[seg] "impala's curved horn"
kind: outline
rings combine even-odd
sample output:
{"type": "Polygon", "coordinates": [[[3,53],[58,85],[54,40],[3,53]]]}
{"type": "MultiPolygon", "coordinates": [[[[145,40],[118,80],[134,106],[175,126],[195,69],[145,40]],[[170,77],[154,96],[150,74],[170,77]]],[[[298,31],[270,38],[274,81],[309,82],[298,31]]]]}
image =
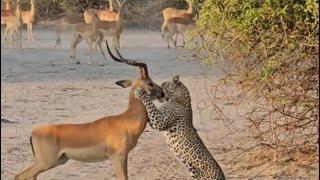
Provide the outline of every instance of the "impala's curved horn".
{"type": "Polygon", "coordinates": [[[112,53],[109,46],[107,41],[106,40],[106,45],[108,52],[112,59],[118,62],[127,64],[133,66],[139,67],[140,71],[140,75],[142,79],[146,79],[150,77],[149,76],[147,66],[145,63],[141,63],[137,61],[123,58],[122,56],[116,48],[115,48],[117,53],[120,58],[115,57],[112,53]]]}

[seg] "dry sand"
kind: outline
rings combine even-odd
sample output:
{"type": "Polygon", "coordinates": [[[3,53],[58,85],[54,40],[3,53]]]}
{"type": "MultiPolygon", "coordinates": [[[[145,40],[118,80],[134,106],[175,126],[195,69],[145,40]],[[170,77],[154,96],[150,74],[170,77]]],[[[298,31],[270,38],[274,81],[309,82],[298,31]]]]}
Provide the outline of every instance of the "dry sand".
{"type": "MultiPolygon", "coordinates": [[[[57,123],[72,123],[89,122],[102,117],[120,113],[126,108],[128,99],[129,89],[123,89],[114,85],[115,81],[125,79],[134,79],[138,76],[137,69],[111,61],[109,56],[105,66],[101,67],[97,65],[97,61],[91,65],[85,64],[89,56],[85,45],[82,41],[77,50],[77,58],[81,61],[80,65],[69,64],[68,57],[71,33],[69,32],[64,33],[61,48],[53,48],[55,40],[54,30],[39,29],[35,30],[36,42],[23,42],[24,49],[22,51],[14,49],[9,45],[1,45],[1,119],[9,120],[10,122],[1,121],[1,179],[12,179],[15,174],[23,169],[32,162],[33,157],[29,141],[29,135],[33,128],[39,125],[57,123]]],[[[254,171],[238,170],[233,172],[233,164],[229,162],[237,153],[236,149],[241,149],[246,143],[245,133],[231,135],[221,120],[210,118],[210,109],[200,111],[196,109],[196,104],[205,97],[204,82],[201,68],[198,64],[184,60],[184,56],[189,57],[191,53],[181,49],[167,49],[166,44],[158,32],[138,30],[125,30],[121,40],[122,47],[121,51],[124,56],[134,59],[140,59],[148,64],[152,79],[159,84],[177,74],[181,74],[181,79],[187,86],[191,93],[194,110],[194,123],[200,135],[210,151],[221,165],[228,179],[248,179],[254,171]]],[[[155,180],[188,179],[189,175],[185,168],[173,155],[168,149],[164,138],[160,132],[153,130],[148,126],[141,136],[135,149],[130,152],[128,164],[129,179],[136,180],[155,180]]],[[[95,163],[84,163],[71,160],[65,164],[40,175],[38,179],[43,180],[58,180],[62,179],[75,180],[91,180],[116,179],[113,166],[110,161],[95,163]]],[[[208,73],[213,80],[219,76],[218,70],[211,68],[208,73]]],[[[101,55],[95,54],[94,59],[102,61],[101,55]]],[[[316,170],[311,170],[311,177],[315,177],[316,170]]],[[[258,179],[271,179],[263,176],[258,179]]]]}

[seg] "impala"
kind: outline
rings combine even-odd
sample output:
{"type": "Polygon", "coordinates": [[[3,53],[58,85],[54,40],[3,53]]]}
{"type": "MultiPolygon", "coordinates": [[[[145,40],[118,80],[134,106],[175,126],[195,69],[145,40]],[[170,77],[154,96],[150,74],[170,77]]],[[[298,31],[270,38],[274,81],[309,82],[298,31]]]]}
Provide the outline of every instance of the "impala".
{"type": "MultiPolygon", "coordinates": [[[[72,37],[70,51],[70,57],[71,63],[74,63],[77,45],[84,39],[87,43],[90,57],[88,64],[91,64],[92,60],[92,44],[98,41],[99,49],[105,60],[106,58],[106,57],[101,47],[101,43],[100,43],[103,39],[103,35],[101,31],[99,31],[98,27],[98,23],[100,22],[97,16],[95,16],[93,20],[89,24],[83,23],[75,25],[74,30],[72,34],[72,37]]],[[[76,63],[78,64],[81,62],[77,61],[76,63]]],[[[103,65],[101,61],[100,63],[102,65],[103,65]]]]}
{"type": "Polygon", "coordinates": [[[111,52],[107,42],[106,42],[109,54],[116,61],[140,68],[140,77],[134,81],[126,80],[117,81],[116,84],[122,87],[132,87],[129,97],[129,101],[127,109],[121,114],[102,118],[92,122],[81,124],[61,124],[42,126],[33,129],[31,134],[30,141],[35,160],[32,165],[15,177],[16,180],[36,178],[38,174],[65,163],[70,159],[86,162],[95,162],[110,159],[114,164],[117,177],[122,180],[128,179],[127,170],[127,164],[128,154],[136,145],[139,137],[146,127],[148,116],[145,107],[140,100],[136,99],[133,93],[136,88],[141,88],[154,99],[165,97],[163,91],[149,76],[146,64],[132,60],[124,59],[117,50],[119,58],[115,57],[111,52]]]}
{"type": "Polygon", "coordinates": [[[117,0],[118,7],[118,16],[117,20],[109,21],[100,21],[100,23],[98,25],[99,31],[100,29],[103,34],[103,38],[105,38],[107,36],[111,37],[115,46],[118,48],[116,49],[120,49],[120,37],[123,31],[123,20],[124,18],[123,7],[127,0],[125,0],[120,3],[120,2],[121,1],[117,0]]]}
{"type": "Polygon", "coordinates": [[[15,44],[17,48],[22,48],[22,22],[20,6],[20,0],[17,0],[15,13],[10,13],[6,15],[5,16],[6,22],[6,26],[4,34],[5,39],[7,35],[7,33],[10,33],[11,37],[11,41],[13,42],[13,38],[15,34],[15,44]]]}
{"type": "Polygon", "coordinates": [[[96,14],[102,22],[103,21],[114,21],[118,20],[119,16],[119,13],[113,11],[113,1],[111,0],[109,0],[109,10],[105,10],[91,9],[87,9],[86,12],[85,10],[83,15],[86,23],[91,23],[94,17],[94,14],[96,14]]]}
{"type": "MultiPolygon", "coordinates": [[[[127,0],[125,0],[120,3],[120,2],[121,1],[117,0],[118,8],[118,13],[112,11],[112,14],[106,12],[109,10],[97,11],[92,11],[85,13],[84,14],[85,17],[90,15],[90,21],[86,21],[86,23],[91,22],[95,15],[96,17],[97,15],[100,21],[98,25],[99,29],[103,32],[103,38],[108,37],[112,38],[113,44],[118,48],[116,49],[120,49],[120,37],[123,31],[123,17],[124,19],[123,7],[127,0]]],[[[109,5],[112,6],[112,4],[109,5]]],[[[103,40],[99,41],[102,42],[102,41],[103,40]]],[[[108,1],[111,2],[113,1],[108,1]]],[[[98,44],[93,44],[96,45],[98,44]]]]}
{"type": "MultiPolygon", "coordinates": [[[[93,49],[92,45],[98,45],[100,52],[104,58],[105,60],[106,58],[101,48],[102,43],[105,38],[105,36],[108,36],[112,38],[113,42],[115,42],[117,48],[119,49],[120,47],[120,37],[123,31],[123,16],[122,9],[123,5],[128,1],[126,0],[125,0],[121,2],[118,0],[117,1],[119,8],[119,19],[115,21],[103,21],[99,20],[99,18],[95,13],[93,19],[89,24],[83,23],[75,25],[75,27],[73,33],[71,42],[70,55],[70,59],[73,64],[75,61],[76,49],[77,45],[84,39],[88,43],[88,47],[90,56],[88,63],[91,64],[92,60],[92,49],[93,49]]],[[[101,61],[99,65],[103,65],[101,61]]],[[[79,62],[78,60],[76,63],[78,64],[79,62]]]]}
{"type": "MultiPolygon", "coordinates": [[[[162,11],[164,19],[164,21],[162,25],[162,37],[164,37],[165,29],[167,25],[167,23],[170,18],[177,17],[185,18],[188,20],[192,20],[196,15],[198,18],[198,11],[194,5],[191,4],[193,3],[189,1],[191,0],[186,0],[186,1],[188,4],[188,9],[178,9],[171,7],[166,8],[162,11]]],[[[171,40],[173,41],[175,46],[176,46],[178,34],[177,32],[176,35],[175,41],[171,40]]]]}
{"type": "Polygon", "coordinates": [[[26,24],[27,26],[28,38],[29,42],[30,40],[32,41],[34,40],[33,35],[33,24],[35,20],[36,11],[35,10],[35,5],[34,0],[30,0],[30,2],[31,6],[30,11],[21,11],[21,15],[23,24],[26,24]]]}
{"type": "Polygon", "coordinates": [[[74,15],[68,15],[70,16],[65,16],[60,19],[59,19],[56,31],[56,40],[55,47],[57,47],[61,45],[61,36],[62,32],[69,28],[74,27],[79,24],[84,23],[85,23],[84,19],[82,17],[74,15]]]}
{"type": "Polygon", "coordinates": [[[168,48],[170,48],[170,44],[169,40],[170,38],[172,42],[174,42],[174,46],[176,46],[176,41],[174,41],[173,40],[172,36],[175,34],[181,34],[183,38],[183,46],[185,46],[185,32],[195,27],[195,21],[190,18],[182,18],[190,16],[187,14],[183,14],[182,17],[173,17],[168,19],[166,25],[163,30],[163,35],[165,38],[166,39],[168,48]]]}
{"type": "Polygon", "coordinates": [[[11,10],[10,8],[10,4],[9,0],[5,0],[5,5],[4,9],[1,9],[1,25],[5,25],[7,21],[7,17],[15,14],[14,10],[11,10]]]}
{"type": "Polygon", "coordinates": [[[4,0],[5,4],[4,10],[10,10],[10,4],[9,0],[4,0]]]}

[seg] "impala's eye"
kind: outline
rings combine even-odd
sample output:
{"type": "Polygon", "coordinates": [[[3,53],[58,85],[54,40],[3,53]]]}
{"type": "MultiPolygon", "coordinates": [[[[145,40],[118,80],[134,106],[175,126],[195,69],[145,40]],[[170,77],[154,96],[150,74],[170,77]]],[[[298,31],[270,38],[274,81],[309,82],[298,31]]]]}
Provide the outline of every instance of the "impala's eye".
{"type": "Polygon", "coordinates": [[[152,83],[148,83],[148,86],[153,87],[154,85],[152,83]]]}

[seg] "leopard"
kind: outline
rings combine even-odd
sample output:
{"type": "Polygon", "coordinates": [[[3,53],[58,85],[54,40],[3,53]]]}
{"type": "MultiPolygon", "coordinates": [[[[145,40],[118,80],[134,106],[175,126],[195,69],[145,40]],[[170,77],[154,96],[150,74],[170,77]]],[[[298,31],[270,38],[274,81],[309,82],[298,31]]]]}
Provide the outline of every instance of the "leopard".
{"type": "Polygon", "coordinates": [[[192,179],[201,180],[225,180],[225,176],[221,167],[206,147],[193,124],[193,116],[191,98],[188,88],[181,82],[178,75],[173,77],[172,81],[166,81],[161,84],[165,95],[165,97],[158,100],[163,104],[158,109],[153,101],[143,89],[136,89],[134,92],[136,98],[142,101],[142,102],[146,108],[148,115],[148,122],[152,128],[162,132],[166,138],[169,148],[178,159],[185,165],[189,172],[192,179]]]}

